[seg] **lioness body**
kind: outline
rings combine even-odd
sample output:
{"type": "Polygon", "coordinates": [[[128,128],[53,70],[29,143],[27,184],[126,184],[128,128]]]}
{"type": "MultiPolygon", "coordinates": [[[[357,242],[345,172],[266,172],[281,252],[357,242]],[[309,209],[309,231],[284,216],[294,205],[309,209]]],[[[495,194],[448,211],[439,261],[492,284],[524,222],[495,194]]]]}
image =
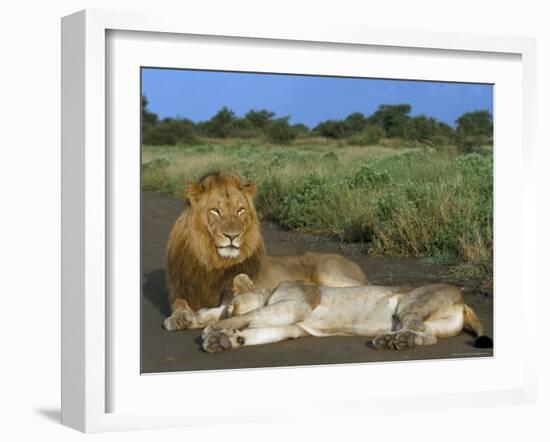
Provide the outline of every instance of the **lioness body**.
{"type": "Polygon", "coordinates": [[[472,310],[465,304],[460,290],[456,287],[444,284],[429,285],[417,288],[378,286],[365,286],[333,288],[287,281],[273,291],[255,288],[249,280],[244,289],[245,293],[236,296],[228,310],[235,316],[215,322],[206,328],[203,334],[203,348],[209,352],[221,351],[249,345],[256,345],[305,336],[343,336],[350,335],[371,337],[374,348],[386,348],[401,349],[435,344],[438,338],[458,335],[466,324],[480,336],[483,332],[480,321],[472,310]]]}
{"type": "Polygon", "coordinates": [[[225,307],[223,303],[226,294],[230,294],[233,278],[240,273],[248,274],[258,288],[274,288],[283,281],[296,280],[333,286],[347,286],[362,285],[366,283],[365,275],[358,265],[340,255],[308,253],[300,256],[267,256],[252,198],[256,187],[250,182],[243,182],[237,175],[217,173],[206,176],[197,183],[190,183],[187,187],[189,203],[176,222],[170,235],[167,248],[167,280],[169,288],[169,301],[172,308],[172,315],[164,321],[166,330],[177,330],[204,326],[223,315],[225,307]]]}

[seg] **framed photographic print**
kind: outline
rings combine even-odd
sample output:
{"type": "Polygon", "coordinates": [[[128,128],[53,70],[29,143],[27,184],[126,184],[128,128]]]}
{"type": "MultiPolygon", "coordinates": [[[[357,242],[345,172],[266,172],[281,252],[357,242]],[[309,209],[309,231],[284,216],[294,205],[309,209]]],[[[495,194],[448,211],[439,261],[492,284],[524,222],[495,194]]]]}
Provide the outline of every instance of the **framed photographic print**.
{"type": "Polygon", "coordinates": [[[531,181],[527,173],[532,137],[534,43],[527,39],[337,28],[273,29],[238,22],[224,26],[137,14],[87,11],[63,18],[63,368],[62,421],[83,431],[191,425],[308,416],[362,414],[377,410],[455,407],[531,401],[533,376],[526,336],[535,331],[523,313],[535,303],[530,270],[520,265],[534,243],[529,216],[531,181]],[[225,405],[236,411],[229,416],[223,412],[225,405]]]}

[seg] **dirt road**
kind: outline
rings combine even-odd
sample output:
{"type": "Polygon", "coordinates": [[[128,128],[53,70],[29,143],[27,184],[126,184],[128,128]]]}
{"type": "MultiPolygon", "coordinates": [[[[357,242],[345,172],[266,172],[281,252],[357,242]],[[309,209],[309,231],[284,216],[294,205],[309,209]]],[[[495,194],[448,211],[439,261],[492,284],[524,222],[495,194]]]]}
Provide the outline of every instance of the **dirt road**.
{"type": "MultiPolygon", "coordinates": [[[[178,332],[167,332],[162,327],[163,320],[169,313],[165,283],[164,256],[166,240],[173,223],[183,208],[183,202],[150,194],[144,194],[142,198],[142,230],[141,369],[145,373],[241,368],[375,362],[380,361],[401,361],[437,358],[478,357],[492,356],[492,349],[478,349],[473,347],[473,338],[463,331],[459,336],[443,340],[435,346],[403,351],[377,351],[367,346],[365,337],[337,337],[315,338],[309,337],[261,346],[253,346],[223,353],[207,354],[200,349],[200,329],[178,332]]],[[[272,223],[262,222],[262,230],[268,253],[275,255],[301,254],[307,251],[339,253],[355,261],[362,267],[371,283],[393,285],[439,282],[448,268],[440,265],[427,264],[416,258],[369,257],[356,247],[343,245],[329,239],[283,231],[272,223]]],[[[486,293],[473,291],[465,295],[466,302],[475,309],[485,326],[488,335],[492,336],[493,324],[493,297],[486,293]]]]}

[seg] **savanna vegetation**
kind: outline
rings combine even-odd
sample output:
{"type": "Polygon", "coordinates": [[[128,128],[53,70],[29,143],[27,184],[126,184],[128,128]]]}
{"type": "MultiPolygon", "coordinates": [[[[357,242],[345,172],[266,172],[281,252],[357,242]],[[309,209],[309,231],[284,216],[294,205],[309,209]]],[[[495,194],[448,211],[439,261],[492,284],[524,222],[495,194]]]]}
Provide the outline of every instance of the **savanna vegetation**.
{"type": "Polygon", "coordinates": [[[493,242],[492,117],[487,111],[470,112],[459,117],[455,128],[429,117],[422,116],[410,117],[410,105],[383,105],[371,116],[353,113],[343,120],[327,120],[311,129],[302,124],[290,124],[288,117],[278,118],[268,110],[252,110],[240,118],[224,107],[208,121],[196,123],[185,119],[160,119],[147,109],[147,101],[142,97],[142,189],[183,199],[185,183],[213,170],[233,171],[256,182],[258,189],[255,203],[261,217],[273,221],[287,229],[332,237],[344,242],[357,243],[373,254],[425,257],[430,260],[452,264],[457,275],[491,279],[493,242]]]}

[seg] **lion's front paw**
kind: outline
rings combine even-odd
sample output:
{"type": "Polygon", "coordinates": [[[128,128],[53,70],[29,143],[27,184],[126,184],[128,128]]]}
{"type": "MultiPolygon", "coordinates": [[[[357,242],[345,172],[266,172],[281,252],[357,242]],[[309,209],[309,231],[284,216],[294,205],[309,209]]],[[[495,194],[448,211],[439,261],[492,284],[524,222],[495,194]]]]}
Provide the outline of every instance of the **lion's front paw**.
{"type": "Polygon", "coordinates": [[[203,342],[202,346],[205,351],[209,353],[219,352],[233,349],[244,345],[244,338],[238,335],[237,330],[210,330],[206,333],[203,333],[203,342]]]}
{"type": "Polygon", "coordinates": [[[165,319],[164,324],[164,328],[168,331],[173,331],[184,330],[188,328],[193,323],[194,313],[187,310],[182,310],[184,311],[175,312],[169,317],[165,319]]]}

